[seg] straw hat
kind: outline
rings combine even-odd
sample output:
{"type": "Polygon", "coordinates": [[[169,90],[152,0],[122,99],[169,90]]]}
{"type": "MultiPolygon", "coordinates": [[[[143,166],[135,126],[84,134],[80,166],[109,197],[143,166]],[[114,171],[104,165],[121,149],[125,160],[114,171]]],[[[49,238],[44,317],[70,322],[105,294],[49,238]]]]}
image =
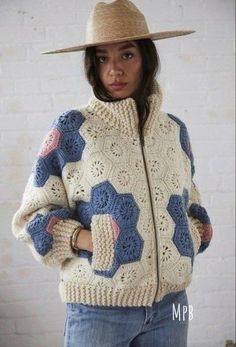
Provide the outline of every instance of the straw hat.
{"type": "Polygon", "coordinates": [[[189,30],[169,31],[150,33],[144,16],[136,6],[129,0],[116,0],[108,4],[103,2],[98,2],[90,14],[88,19],[86,33],[86,39],[84,44],[52,51],[42,52],[42,54],[64,53],[84,50],[87,47],[133,40],[144,39],[148,39],[157,40],[190,34],[196,31],[189,30]]]}

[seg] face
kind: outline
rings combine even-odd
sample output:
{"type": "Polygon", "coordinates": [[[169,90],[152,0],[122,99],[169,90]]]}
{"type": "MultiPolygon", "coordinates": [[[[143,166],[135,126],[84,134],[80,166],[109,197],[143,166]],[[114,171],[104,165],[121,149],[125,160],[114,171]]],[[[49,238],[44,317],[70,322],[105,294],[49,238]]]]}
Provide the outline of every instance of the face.
{"type": "Polygon", "coordinates": [[[96,46],[96,57],[98,62],[99,70],[99,76],[102,83],[104,87],[112,97],[120,99],[130,97],[134,97],[139,87],[142,75],[142,59],[140,51],[138,46],[135,41],[127,41],[129,42],[117,43],[108,45],[96,46]]]}

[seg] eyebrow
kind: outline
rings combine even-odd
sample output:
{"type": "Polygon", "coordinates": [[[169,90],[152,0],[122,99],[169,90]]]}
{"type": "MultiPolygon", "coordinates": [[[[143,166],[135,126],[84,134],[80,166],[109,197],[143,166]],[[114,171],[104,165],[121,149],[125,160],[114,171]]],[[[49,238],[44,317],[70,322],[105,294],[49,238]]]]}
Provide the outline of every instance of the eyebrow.
{"type": "MultiPolygon", "coordinates": [[[[128,43],[123,45],[117,50],[121,51],[129,48],[136,48],[138,47],[134,44],[132,43],[128,43]]],[[[107,51],[98,47],[96,47],[96,53],[107,53],[107,51]]]]}

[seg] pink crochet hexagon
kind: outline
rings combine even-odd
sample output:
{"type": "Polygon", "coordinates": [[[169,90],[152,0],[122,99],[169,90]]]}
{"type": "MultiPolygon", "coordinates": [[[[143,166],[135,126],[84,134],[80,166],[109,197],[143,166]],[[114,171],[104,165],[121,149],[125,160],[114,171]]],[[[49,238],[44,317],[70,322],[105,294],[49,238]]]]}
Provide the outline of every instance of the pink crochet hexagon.
{"type": "Polygon", "coordinates": [[[113,231],[113,238],[114,242],[116,241],[120,233],[120,229],[119,227],[113,218],[111,218],[112,227],[113,231]]]}
{"type": "Polygon", "coordinates": [[[54,128],[47,134],[45,138],[39,153],[40,156],[46,156],[51,152],[58,147],[58,145],[61,135],[60,131],[58,129],[54,128]]]}
{"type": "Polygon", "coordinates": [[[54,216],[52,216],[49,221],[47,225],[46,229],[48,233],[53,234],[53,228],[61,219],[54,216]]]}

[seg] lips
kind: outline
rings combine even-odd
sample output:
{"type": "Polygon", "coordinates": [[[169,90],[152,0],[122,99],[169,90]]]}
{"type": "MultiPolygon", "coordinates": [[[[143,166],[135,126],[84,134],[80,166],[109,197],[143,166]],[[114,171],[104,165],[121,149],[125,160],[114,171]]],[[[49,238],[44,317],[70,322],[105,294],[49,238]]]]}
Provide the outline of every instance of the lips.
{"type": "Polygon", "coordinates": [[[124,89],[127,85],[127,83],[121,83],[116,82],[112,84],[110,84],[110,88],[111,88],[116,91],[118,91],[124,89]]]}

